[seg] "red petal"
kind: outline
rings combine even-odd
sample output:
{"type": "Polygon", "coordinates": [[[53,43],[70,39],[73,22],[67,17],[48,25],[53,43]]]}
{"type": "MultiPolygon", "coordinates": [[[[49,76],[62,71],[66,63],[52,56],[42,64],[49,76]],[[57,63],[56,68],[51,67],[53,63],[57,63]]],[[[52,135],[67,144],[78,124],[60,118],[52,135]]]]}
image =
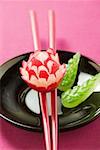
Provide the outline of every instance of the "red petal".
{"type": "Polygon", "coordinates": [[[51,74],[55,74],[55,72],[59,69],[59,65],[58,64],[54,62],[52,68],[51,74]]]}
{"type": "Polygon", "coordinates": [[[35,58],[33,58],[32,61],[32,67],[34,65],[38,67],[42,65],[43,65],[41,61],[40,61],[35,58]]]}
{"type": "Polygon", "coordinates": [[[44,61],[44,64],[47,68],[47,62],[52,59],[49,57],[48,58],[48,59],[44,61]]]}
{"type": "Polygon", "coordinates": [[[35,70],[30,70],[28,71],[29,75],[29,80],[31,76],[34,75],[36,77],[37,77],[35,72],[33,71],[35,70]]]}
{"type": "Polygon", "coordinates": [[[45,78],[47,80],[49,75],[48,74],[47,72],[43,70],[44,71],[40,71],[39,77],[41,78],[45,78]]]}
{"type": "Polygon", "coordinates": [[[47,87],[47,91],[51,91],[55,89],[56,87],[57,89],[57,83],[56,82],[52,84],[47,87]]]}
{"type": "Polygon", "coordinates": [[[29,69],[27,65],[26,69],[29,73],[29,69]]]}

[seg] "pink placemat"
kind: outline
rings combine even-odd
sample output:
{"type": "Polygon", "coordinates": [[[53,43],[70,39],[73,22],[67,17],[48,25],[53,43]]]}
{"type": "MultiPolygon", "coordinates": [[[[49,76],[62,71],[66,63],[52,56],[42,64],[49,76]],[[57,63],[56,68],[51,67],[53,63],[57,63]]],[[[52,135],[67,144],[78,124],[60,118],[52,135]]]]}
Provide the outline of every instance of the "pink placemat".
{"type": "MultiPolygon", "coordinates": [[[[34,50],[33,46],[30,22],[29,15],[28,13],[30,9],[34,9],[38,14],[40,33],[42,44],[43,49],[46,49],[48,46],[48,32],[47,15],[48,9],[54,9],[56,13],[57,37],[57,48],[75,52],[80,51],[84,55],[89,57],[94,60],[98,63],[100,63],[100,2],[96,0],[94,1],[54,1],[56,2],[50,1],[26,1],[28,0],[22,1],[6,1],[8,0],[0,2],[0,64],[16,56],[34,50]]],[[[0,124],[0,149],[3,150],[43,150],[44,148],[43,134],[31,132],[26,131],[15,127],[1,119],[0,124]]],[[[98,119],[91,123],[83,127],[69,132],[61,133],[59,136],[59,150],[100,150],[100,117],[98,119]]]]}
{"type": "MultiPolygon", "coordinates": [[[[0,149],[3,150],[43,150],[45,149],[44,145],[43,134],[26,131],[17,128],[8,123],[3,120],[2,120],[0,124],[1,124],[0,139],[0,149]]],[[[75,130],[66,132],[59,135],[59,150],[99,150],[100,148],[100,120],[98,117],[98,119],[91,123],[85,126],[75,130]]]]}

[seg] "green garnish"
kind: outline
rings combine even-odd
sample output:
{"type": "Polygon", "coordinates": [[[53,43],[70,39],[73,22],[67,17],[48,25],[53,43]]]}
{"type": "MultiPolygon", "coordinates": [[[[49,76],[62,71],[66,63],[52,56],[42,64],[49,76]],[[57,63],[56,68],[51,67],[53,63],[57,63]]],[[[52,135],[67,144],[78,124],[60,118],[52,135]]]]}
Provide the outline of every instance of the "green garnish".
{"type": "Polygon", "coordinates": [[[100,84],[100,73],[97,74],[90,79],[85,82],[80,86],[76,86],[72,88],[74,89],[70,89],[62,93],[61,97],[63,106],[68,108],[72,108],[77,106],[81,103],[85,101],[93,92],[97,84],[100,84]]]}
{"type": "Polygon", "coordinates": [[[58,88],[58,89],[62,91],[66,91],[67,89],[71,88],[74,83],[76,76],[78,68],[78,66],[80,58],[80,54],[78,53],[77,53],[73,56],[74,57],[69,60],[67,65],[66,66],[67,69],[66,70],[65,76],[64,77],[58,88]]]}

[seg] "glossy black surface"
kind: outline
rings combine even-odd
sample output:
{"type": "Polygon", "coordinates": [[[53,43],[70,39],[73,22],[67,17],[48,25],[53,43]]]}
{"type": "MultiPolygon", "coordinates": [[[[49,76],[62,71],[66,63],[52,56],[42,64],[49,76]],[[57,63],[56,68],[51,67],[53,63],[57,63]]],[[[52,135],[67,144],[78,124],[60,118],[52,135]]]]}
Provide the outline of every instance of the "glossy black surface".
{"type": "MultiPolygon", "coordinates": [[[[32,112],[27,108],[24,102],[25,98],[25,96],[29,90],[28,86],[24,83],[20,76],[19,69],[20,66],[23,59],[27,60],[29,56],[29,53],[17,57],[9,61],[2,65],[0,70],[1,74],[0,73],[1,78],[0,85],[0,94],[1,92],[0,107],[1,117],[19,127],[35,131],[42,131],[42,119],[41,114],[39,115],[32,112]]],[[[100,92],[96,92],[91,95],[86,101],[77,107],[72,109],[68,109],[62,106],[63,115],[59,115],[59,127],[60,131],[64,131],[78,127],[84,125],[98,117],[100,113],[100,92]]],[[[94,75],[98,72],[100,71],[100,67],[88,58],[82,56],[80,61],[79,68],[76,80],[74,84],[74,85],[77,83],[78,75],[80,71],[88,73],[92,75],[94,75]]],[[[58,51],[61,63],[67,63],[68,60],[72,57],[74,53],[61,51],[58,51]]],[[[58,95],[62,94],[60,93],[62,92],[58,91],[58,95]]]]}

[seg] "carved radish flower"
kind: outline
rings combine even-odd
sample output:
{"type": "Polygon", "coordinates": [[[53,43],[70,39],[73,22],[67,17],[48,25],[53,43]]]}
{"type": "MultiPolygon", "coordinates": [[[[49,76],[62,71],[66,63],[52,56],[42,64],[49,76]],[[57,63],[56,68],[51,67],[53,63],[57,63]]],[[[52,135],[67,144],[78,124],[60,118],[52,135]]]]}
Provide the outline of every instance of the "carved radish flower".
{"type": "Polygon", "coordinates": [[[66,67],[65,64],[61,65],[60,66],[58,54],[53,52],[53,50],[51,49],[46,50],[48,51],[37,51],[31,54],[28,61],[27,62],[25,61],[22,62],[22,67],[20,69],[20,73],[21,71],[22,78],[31,88],[41,92],[46,91],[46,92],[50,91],[54,89],[58,86],[64,75],[66,71],[66,67]]]}

